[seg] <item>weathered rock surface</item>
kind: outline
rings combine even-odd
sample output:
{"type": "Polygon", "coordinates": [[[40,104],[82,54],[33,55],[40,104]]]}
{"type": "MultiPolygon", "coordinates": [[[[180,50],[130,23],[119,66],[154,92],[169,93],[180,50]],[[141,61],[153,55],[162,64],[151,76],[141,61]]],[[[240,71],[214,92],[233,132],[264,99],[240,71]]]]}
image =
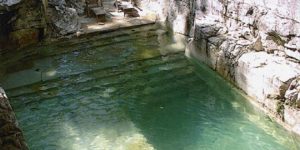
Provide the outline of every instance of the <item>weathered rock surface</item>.
{"type": "Polygon", "coordinates": [[[50,22],[52,22],[54,30],[53,32],[58,34],[59,35],[64,35],[74,33],[79,30],[80,26],[78,14],[83,14],[84,10],[84,7],[82,1],[76,0],[66,0],[68,1],[62,0],[50,0],[48,1],[49,7],[47,7],[47,15],[49,19],[50,17],[50,22]]]}
{"type": "Polygon", "coordinates": [[[288,124],[293,131],[300,134],[299,95],[300,59],[300,35],[300,1],[294,0],[289,1],[279,0],[267,0],[263,1],[251,0],[228,0],[224,1],[210,0],[195,0],[195,14],[193,27],[191,33],[193,33],[193,39],[188,45],[186,54],[207,63],[211,68],[215,70],[222,76],[227,79],[241,89],[250,96],[255,99],[265,108],[276,116],[282,117],[286,124],[288,124]]]}
{"type": "Polygon", "coordinates": [[[300,121],[297,116],[299,91],[297,90],[298,80],[300,73],[300,1],[294,0],[289,1],[281,0],[266,0],[262,1],[254,0],[227,0],[223,1],[213,0],[170,0],[168,1],[156,0],[149,3],[144,2],[147,7],[156,6],[162,8],[162,11],[157,11],[160,19],[165,19],[174,32],[180,33],[186,35],[190,35],[192,39],[187,48],[186,54],[204,62],[221,75],[255,99],[266,109],[275,116],[279,116],[296,132],[300,134],[299,125],[291,124],[288,118],[295,118],[300,121]],[[288,111],[294,113],[288,113],[290,117],[286,115],[288,111]]]}
{"type": "Polygon", "coordinates": [[[297,78],[292,81],[285,93],[284,97],[286,98],[287,102],[288,103],[292,105],[296,105],[298,109],[299,107],[300,109],[300,77],[298,76],[297,78]]]}
{"type": "Polygon", "coordinates": [[[11,6],[19,3],[23,0],[1,0],[0,2],[0,6],[11,6]]]}
{"type": "Polygon", "coordinates": [[[298,110],[294,108],[289,106],[285,106],[284,111],[284,121],[290,126],[290,130],[298,134],[300,134],[300,114],[299,110],[298,110]]]}
{"type": "Polygon", "coordinates": [[[66,5],[66,1],[64,0],[49,0],[48,3],[49,4],[55,6],[57,6],[66,5]]]}
{"type": "Polygon", "coordinates": [[[22,1],[6,2],[12,5],[5,5],[6,9],[0,15],[0,21],[1,19],[0,28],[0,51],[7,48],[10,49],[22,48],[32,44],[40,41],[40,38],[44,36],[46,28],[46,22],[43,11],[41,5],[43,4],[39,1],[23,0],[22,1]]]}
{"type": "Polygon", "coordinates": [[[78,14],[83,14],[84,10],[84,6],[81,0],[44,0],[40,1],[24,0],[0,0],[0,51],[8,49],[18,49],[26,47],[30,45],[35,44],[42,40],[46,37],[59,36],[75,33],[79,27],[78,14]]]}
{"type": "Polygon", "coordinates": [[[65,5],[61,5],[59,6],[55,6],[55,7],[51,9],[51,13],[48,15],[50,16],[56,30],[56,32],[62,35],[71,34],[69,33],[74,33],[78,30],[80,26],[76,9],[67,7],[63,6],[65,5]]]}
{"type": "Polygon", "coordinates": [[[194,5],[194,0],[155,0],[151,1],[147,0],[140,0],[141,2],[141,6],[156,13],[158,18],[162,21],[166,21],[173,30],[174,32],[185,35],[189,35],[191,30],[194,19],[194,9],[192,9],[194,5]]]}
{"type": "Polygon", "coordinates": [[[18,127],[15,115],[4,92],[4,91],[1,87],[0,90],[0,148],[4,150],[27,150],[28,148],[24,140],[24,138],[22,132],[18,127]]]}
{"type": "Polygon", "coordinates": [[[73,8],[77,10],[75,11],[79,14],[77,15],[83,15],[85,10],[85,5],[82,0],[67,0],[66,4],[69,8],[73,8]]]}

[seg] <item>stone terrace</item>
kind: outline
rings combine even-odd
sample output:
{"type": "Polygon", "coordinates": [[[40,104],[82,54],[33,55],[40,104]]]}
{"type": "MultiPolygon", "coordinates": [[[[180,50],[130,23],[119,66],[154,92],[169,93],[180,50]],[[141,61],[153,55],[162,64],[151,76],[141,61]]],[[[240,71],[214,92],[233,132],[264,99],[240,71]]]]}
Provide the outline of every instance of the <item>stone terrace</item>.
{"type": "Polygon", "coordinates": [[[124,13],[122,12],[118,12],[117,8],[114,7],[114,1],[108,0],[104,0],[103,2],[103,6],[106,12],[106,22],[102,23],[103,22],[97,22],[96,18],[94,17],[81,16],[79,19],[81,26],[81,27],[78,33],[77,31],[77,36],[84,34],[86,34],[96,32],[105,32],[117,30],[121,28],[125,28],[155,23],[156,21],[156,16],[153,12],[136,8],[137,9],[140,16],[138,17],[127,17],[129,16],[124,17],[124,13]]]}

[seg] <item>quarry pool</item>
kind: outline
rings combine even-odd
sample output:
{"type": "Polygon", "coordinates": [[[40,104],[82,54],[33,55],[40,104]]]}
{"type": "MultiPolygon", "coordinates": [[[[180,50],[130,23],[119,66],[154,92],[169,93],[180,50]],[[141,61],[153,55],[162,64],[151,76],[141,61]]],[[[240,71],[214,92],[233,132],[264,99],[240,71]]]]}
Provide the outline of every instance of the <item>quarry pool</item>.
{"type": "MultiPolygon", "coordinates": [[[[299,138],[284,129],[253,106],[238,92],[215,73],[205,66],[185,57],[183,45],[178,38],[173,39],[163,36],[164,32],[153,29],[147,29],[147,31],[133,31],[122,36],[107,38],[103,41],[91,40],[77,44],[61,47],[70,51],[37,59],[31,59],[31,66],[21,71],[5,74],[1,82],[6,91],[30,149],[35,150],[149,150],[155,149],[160,150],[261,150],[295,150],[300,149],[299,138]],[[114,44],[102,44],[108,41],[114,44]]],[[[59,51],[54,47],[49,46],[46,50],[53,51],[59,51]]]]}

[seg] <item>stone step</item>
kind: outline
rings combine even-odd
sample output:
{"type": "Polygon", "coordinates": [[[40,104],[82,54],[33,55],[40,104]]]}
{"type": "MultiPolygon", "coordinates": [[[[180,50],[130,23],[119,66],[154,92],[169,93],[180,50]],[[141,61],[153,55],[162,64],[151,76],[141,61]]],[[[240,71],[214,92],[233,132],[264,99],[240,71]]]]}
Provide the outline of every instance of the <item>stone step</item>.
{"type": "Polygon", "coordinates": [[[150,37],[158,34],[156,32],[158,28],[158,27],[154,25],[151,25],[147,26],[133,29],[117,30],[119,31],[112,32],[108,34],[96,34],[92,36],[86,36],[69,40],[63,40],[59,41],[56,43],[52,43],[48,44],[51,46],[44,45],[39,48],[39,49],[43,49],[48,47],[61,48],[65,48],[65,45],[68,45],[68,47],[74,47],[75,50],[76,48],[77,47],[81,47],[81,45],[88,45],[91,43],[96,43],[94,42],[102,43],[106,41],[110,41],[113,43],[120,41],[125,41],[120,39],[123,39],[121,38],[136,37],[140,39],[139,37],[141,36],[146,37],[150,37]]]}
{"type": "Polygon", "coordinates": [[[158,95],[160,97],[167,93],[175,93],[171,91],[173,91],[179,87],[183,87],[184,84],[187,84],[186,86],[188,87],[188,83],[197,83],[198,79],[192,72],[184,72],[184,69],[183,69],[176,73],[181,76],[176,77],[172,76],[163,77],[162,79],[153,79],[149,81],[145,84],[140,84],[134,85],[127,87],[127,86],[118,90],[116,95],[125,98],[132,96],[132,95],[128,93],[133,93],[134,97],[139,97],[143,96],[144,97],[149,96],[154,97],[158,95]],[[139,91],[139,94],[134,92],[139,91]]]}
{"type": "MultiPolygon", "coordinates": [[[[110,76],[106,78],[95,79],[80,83],[74,83],[66,85],[63,85],[49,89],[42,91],[29,93],[17,96],[18,97],[12,97],[12,101],[14,101],[23,100],[25,96],[26,97],[26,101],[31,101],[31,99],[37,99],[41,98],[44,99],[48,99],[54,96],[59,96],[72,95],[78,93],[76,92],[84,91],[92,89],[104,90],[111,86],[119,87],[118,86],[118,85],[129,82],[133,79],[130,77],[135,75],[134,73],[128,74],[130,75],[122,75],[110,76]],[[63,86],[63,90],[58,91],[59,88],[60,90],[63,86]],[[37,96],[36,93],[40,93],[37,96]]],[[[154,73],[146,75],[142,74],[141,75],[137,75],[135,76],[140,76],[140,79],[154,78],[158,75],[162,73],[158,71],[154,73]]],[[[175,72],[179,69],[183,69],[187,66],[181,66],[181,67],[176,69],[165,72],[167,75],[167,72],[175,72]]],[[[171,76],[168,76],[168,78],[172,78],[172,74],[171,76]]],[[[132,83],[130,84],[134,85],[136,84],[132,83]]]]}
{"type": "MultiPolygon", "coordinates": [[[[137,59],[135,56],[150,55],[151,58],[162,54],[156,49],[158,44],[159,43],[138,42],[141,43],[145,43],[145,45],[141,44],[135,44],[133,40],[132,42],[125,42],[121,44],[115,44],[105,47],[98,47],[94,49],[90,49],[78,51],[76,50],[72,53],[68,53],[55,56],[47,58],[49,60],[45,62],[45,58],[34,61],[33,67],[32,67],[24,71],[28,73],[23,72],[23,76],[30,76],[30,80],[23,80],[17,82],[18,78],[12,76],[1,83],[6,89],[10,89],[21,86],[36,83],[42,80],[50,80],[61,76],[75,74],[79,73],[93,69],[97,69],[101,66],[106,67],[114,65],[115,66],[120,65],[120,63],[137,59]],[[49,68],[56,72],[54,76],[46,76],[45,72],[47,72],[49,68]],[[62,64],[64,66],[68,65],[68,67],[61,68],[62,64]],[[68,61],[68,63],[62,63],[62,61],[68,61]],[[84,63],[79,63],[78,59],[79,60],[84,63]],[[91,61],[90,57],[91,58],[95,61],[91,61]],[[69,63],[73,61],[75,63],[69,63]],[[93,63],[98,62],[100,63],[93,63]]],[[[158,41],[146,38],[140,38],[145,40],[158,41]]]]}
{"type": "Polygon", "coordinates": [[[49,80],[42,83],[37,83],[25,86],[19,88],[11,89],[7,91],[8,95],[12,98],[19,96],[24,96],[28,94],[34,93],[38,91],[43,91],[63,86],[67,86],[71,84],[78,84],[84,82],[91,81],[91,80],[108,78],[121,75],[127,73],[138,71],[145,69],[149,69],[153,68],[162,67],[170,64],[171,62],[174,65],[182,63],[183,63],[184,66],[187,63],[183,55],[184,54],[178,53],[179,54],[168,55],[169,59],[165,61],[161,61],[161,56],[159,56],[152,58],[144,60],[135,60],[127,62],[118,66],[111,66],[103,68],[101,68],[93,70],[89,70],[85,72],[80,72],[76,74],[71,75],[67,75],[54,79],[49,80]],[[43,85],[47,85],[48,86],[43,86],[43,85]]]}
{"type": "MultiPolygon", "coordinates": [[[[133,74],[125,75],[122,77],[118,76],[114,77],[110,77],[105,80],[94,80],[77,84],[75,83],[66,87],[63,87],[64,90],[57,93],[56,89],[49,89],[48,91],[44,91],[35,93],[32,93],[28,95],[24,95],[12,98],[12,103],[16,103],[15,108],[22,108],[31,103],[35,103],[36,101],[41,99],[46,100],[61,98],[66,99],[64,98],[80,97],[83,93],[88,92],[93,93],[98,93],[100,97],[107,97],[107,94],[111,94],[113,95],[126,97],[126,93],[130,95],[128,92],[137,91],[135,90],[139,88],[143,88],[145,81],[138,82],[142,80],[147,80],[147,86],[156,87],[160,87],[156,90],[151,92],[154,93],[160,91],[165,91],[162,89],[166,89],[176,87],[175,85],[179,83],[184,83],[188,80],[196,81],[197,77],[190,71],[192,70],[187,71],[187,66],[184,66],[174,69],[175,70],[159,71],[152,74],[145,74],[135,75],[133,74]],[[131,76],[136,76],[136,79],[132,79],[131,76]],[[172,74],[177,74],[176,79],[172,74]],[[122,85],[126,85],[126,87],[119,87],[122,85]],[[17,103],[17,101],[24,101],[21,103],[17,103]],[[95,84],[92,87],[91,84],[95,84]],[[50,93],[55,93],[51,95],[50,93]],[[175,80],[179,80],[175,82],[175,80]],[[25,106],[18,106],[23,105],[25,106]],[[26,97],[26,99],[23,98],[26,97]]],[[[112,96],[113,99],[116,96],[112,96]]]]}
{"type": "Polygon", "coordinates": [[[155,38],[156,30],[159,28],[155,25],[147,25],[134,29],[124,29],[112,32],[109,34],[97,34],[89,36],[85,36],[77,38],[60,40],[55,43],[45,43],[40,46],[36,46],[33,48],[29,47],[20,51],[13,53],[8,53],[4,55],[0,54],[0,59],[5,61],[0,61],[0,66],[4,66],[8,67],[13,66],[17,62],[21,62],[30,59],[42,58],[59,55],[71,52],[77,50],[85,50],[90,48],[109,47],[109,45],[114,45],[117,43],[124,43],[132,41],[141,40],[140,36],[149,38],[151,37],[155,38]],[[67,49],[65,45],[69,45],[67,49]],[[7,58],[15,58],[13,59],[5,59],[7,58]],[[96,44],[90,44],[94,42],[96,44]]]}
{"type": "Polygon", "coordinates": [[[127,35],[129,34],[124,34],[117,37],[115,37],[100,39],[94,38],[96,39],[87,39],[82,41],[78,41],[78,43],[69,43],[67,50],[64,45],[53,45],[49,48],[50,47],[43,47],[38,49],[38,51],[43,54],[41,55],[48,56],[55,56],[67,53],[74,51],[90,50],[91,51],[94,49],[99,49],[107,47],[112,47],[110,46],[126,43],[132,43],[130,42],[138,43],[142,42],[148,43],[144,40],[151,41],[156,41],[154,40],[148,39],[150,38],[157,39],[157,35],[154,31],[150,33],[144,32],[142,32],[137,34],[127,35]]]}
{"type": "Polygon", "coordinates": [[[164,63],[168,63],[165,61],[171,62],[178,61],[176,60],[184,59],[184,56],[180,53],[174,54],[168,55],[170,56],[163,58],[166,59],[167,57],[167,60],[162,62],[161,60],[162,56],[156,56],[152,58],[142,59],[131,60],[117,65],[105,67],[100,66],[100,68],[91,69],[84,71],[83,71],[69,75],[70,74],[66,74],[58,78],[48,80],[41,83],[40,82],[21,87],[8,90],[9,96],[11,97],[25,93],[32,92],[38,90],[40,90],[36,88],[38,87],[34,88],[36,86],[40,86],[47,85],[47,88],[52,88],[57,86],[57,82],[60,82],[71,83],[78,79],[76,78],[80,78],[83,76],[81,75],[89,76],[93,78],[99,78],[103,76],[107,76],[126,71],[133,67],[139,67],[135,69],[137,69],[153,65],[158,65],[164,63]],[[113,71],[110,70],[119,70],[119,72],[113,71]],[[141,63],[142,61],[142,65],[140,65],[141,63]]]}

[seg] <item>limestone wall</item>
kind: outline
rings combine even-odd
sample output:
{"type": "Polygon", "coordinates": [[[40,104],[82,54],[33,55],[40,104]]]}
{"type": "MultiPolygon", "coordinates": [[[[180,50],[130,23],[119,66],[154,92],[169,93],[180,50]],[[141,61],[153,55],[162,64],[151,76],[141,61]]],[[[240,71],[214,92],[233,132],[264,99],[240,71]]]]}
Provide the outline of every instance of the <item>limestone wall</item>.
{"type": "Polygon", "coordinates": [[[159,20],[163,22],[166,21],[167,25],[172,28],[174,32],[185,35],[189,35],[193,24],[194,18],[194,8],[193,10],[194,4],[194,0],[141,0],[142,7],[146,10],[148,10],[152,11],[156,13],[159,20]]]}
{"type": "Polygon", "coordinates": [[[300,1],[296,0],[266,0],[262,1],[256,0],[196,0],[194,24],[192,29],[193,39],[187,47],[187,55],[194,57],[204,62],[251,97],[259,102],[264,109],[269,113],[281,119],[289,128],[300,135],[300,88],[299,84],[300,72],[300,1]]]}
{"type": "Polygon", "coordinates": [[[18,127],[15,115],[2,88],[0,88],[0,148],[4,150],[27,150],[28,148],[24,140],[24,138],[22,134],[22,132],[18,127]]]}

